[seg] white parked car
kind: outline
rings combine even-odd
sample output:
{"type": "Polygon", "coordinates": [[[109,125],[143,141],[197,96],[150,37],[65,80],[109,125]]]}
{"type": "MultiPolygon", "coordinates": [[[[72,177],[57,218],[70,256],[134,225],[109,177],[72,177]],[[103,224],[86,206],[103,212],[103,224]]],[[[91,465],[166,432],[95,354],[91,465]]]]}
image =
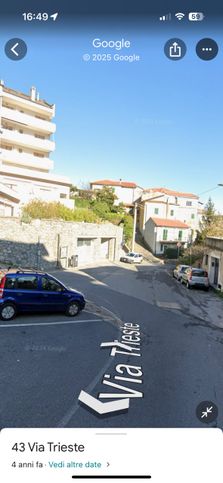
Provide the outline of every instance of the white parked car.
{"type": "Polygon", "coordinates": [[[186,270],[185,273],[182,274],[181,281],[182,284],[186,284],[186,287],[189,289],[193,287],[204,288],[207,292],[209,289],[209,283],[208,274],[206,270],[199,268],[195,268],[191,267],[186,270]]]}
{"type": "Polygon", "coordinates": [[[190,269],[189,265],[178,265],[173,271],[173,277],[177,279],[179,281],[181,281],[182,275],[189,267],[190,269]]]}
{"type": "Polygon", "coordinates": [[[134,252],[130,252],[125,255],[121,257],[120,256],[120,261],[128,263],[133,263],[140,264],[143,260],[143,256],[141,254],[134,252]]]}

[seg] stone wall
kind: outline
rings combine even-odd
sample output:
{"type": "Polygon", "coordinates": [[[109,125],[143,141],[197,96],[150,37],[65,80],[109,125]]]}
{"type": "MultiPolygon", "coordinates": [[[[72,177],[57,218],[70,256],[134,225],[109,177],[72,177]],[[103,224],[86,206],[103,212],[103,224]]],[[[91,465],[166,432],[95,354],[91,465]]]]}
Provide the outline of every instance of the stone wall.
{"type": "Polygon", "coordinates": [[[109,260],[119,260],[123,232],[122,228],[109,223],[96,224],[90,223],[79,223],[50,220],[34,220],[30,223],[24,223],[17,219],[9,217],[7,218],[0,218],[0,264],[11,264],[26,268],[31,267],[39,269],[48,269],[63,266],[67,266],[71,256],[77,254],[77,238],[94,239],[94,251],[93,253],[94,261],[101,259],[101,238],[109,238],[109,260]]]}

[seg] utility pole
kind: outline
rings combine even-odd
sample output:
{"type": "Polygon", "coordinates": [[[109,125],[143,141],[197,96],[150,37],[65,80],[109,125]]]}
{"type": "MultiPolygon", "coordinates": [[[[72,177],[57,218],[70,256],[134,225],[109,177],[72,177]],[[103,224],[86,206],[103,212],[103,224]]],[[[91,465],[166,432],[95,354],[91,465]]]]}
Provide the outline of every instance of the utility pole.
{"type": "Polygon", "coordinates": [[[137,203],[134,203],[134,211],[133,228],[132,245],[132,251],[134,251],[135,245],[136,228],[137,212],[137,203]]]}

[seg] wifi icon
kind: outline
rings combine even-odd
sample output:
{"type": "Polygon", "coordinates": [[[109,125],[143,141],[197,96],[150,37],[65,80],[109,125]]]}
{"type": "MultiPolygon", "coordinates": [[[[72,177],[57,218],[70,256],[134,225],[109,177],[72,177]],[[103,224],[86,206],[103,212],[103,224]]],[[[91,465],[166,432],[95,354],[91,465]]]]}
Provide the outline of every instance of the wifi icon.
{"type": "Polygon", "coordinates": [[[175,16],[178,20],[182,20],[184,18],[185,14],[183,13],[179,13],[181,12],[177,13],[176,12],[175,16]]]}

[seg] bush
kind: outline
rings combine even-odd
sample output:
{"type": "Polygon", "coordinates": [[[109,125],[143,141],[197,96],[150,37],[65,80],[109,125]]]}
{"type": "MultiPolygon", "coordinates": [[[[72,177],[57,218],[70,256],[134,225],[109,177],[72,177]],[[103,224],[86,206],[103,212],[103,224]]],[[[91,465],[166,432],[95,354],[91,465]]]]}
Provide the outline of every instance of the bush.
{"type": "Polygon", "coordinates": [[[85,199],[77,197],[75,199],[75,207],[78,208],[89,208],[90,206],[90,201],[87,199],[85,199]]]}
{"type": "Polygon", "coordinates": [[[106,220],[108,215],[110,212],[110,211],[109,207],[107,203],[103,201],[96,201],[96,200],[91,203],[91,207],[94,213],[103,220],[106,220]]]}
{"type": "Polygon", "coordinates": [[[86,208],[82,208],[70,209],[58,202],[48,202],[37,200],[33,200],[23,207],[22,214],[22,220],[31,219],[61,219],[67,221],[76,221],[81,222],[83,221],[91,223],[100,221],[98,217],[90,209],[86,208]]]}
{"type": "Polygon", "coordinates": [[[84,221],[85,222],[92,223],[96,223],[100,222],[100,220],[96,214],[91,210],[87,208],[78,208],[73,211],[73,216],[72,221],[80,222],[84,221]]]}
{"type": "Polygon", "coordinates": [[[132,239],[133,233],[133,219],[131,215],[127,214],[126,213],[123,217],[124,226],[123,230],[124,232],[125,242],[129,243],[132,239]]]}

